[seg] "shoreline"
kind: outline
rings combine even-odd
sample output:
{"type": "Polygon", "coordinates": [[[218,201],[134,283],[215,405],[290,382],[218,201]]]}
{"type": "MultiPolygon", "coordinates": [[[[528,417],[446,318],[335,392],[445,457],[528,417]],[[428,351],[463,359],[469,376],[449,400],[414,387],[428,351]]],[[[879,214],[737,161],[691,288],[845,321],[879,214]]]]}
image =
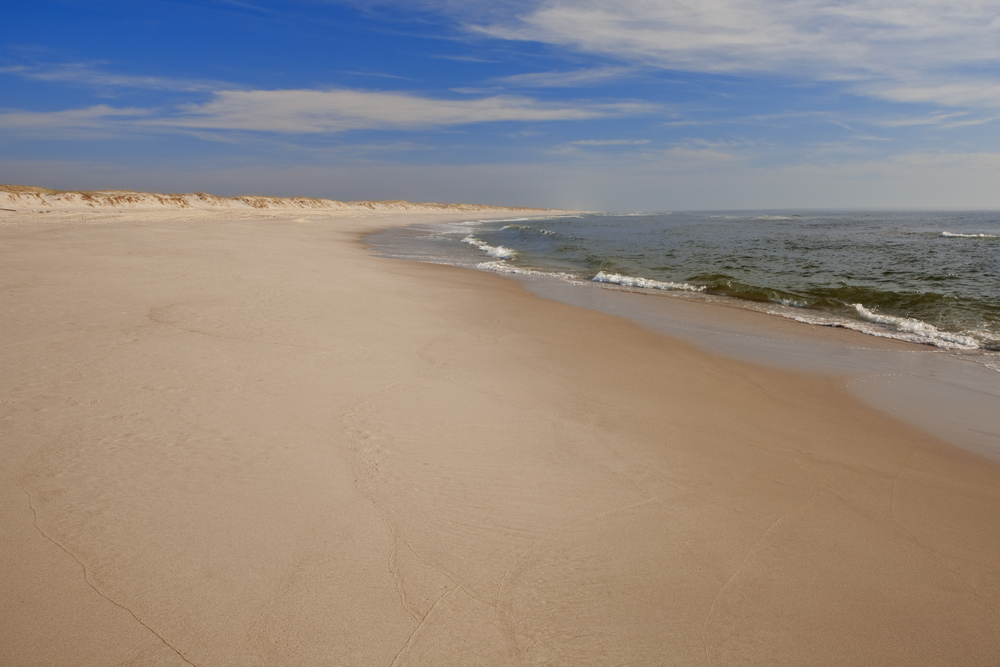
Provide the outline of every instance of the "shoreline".
{"type": "Polygon", "coordinates": [[[926,284],[954,279],[947,263],[987,261],[985,239],[998,235],[939,232],[939,227],[968,227],[968,223],[934,218],[933,214],[920,214],[910,221],[900,212],[875,219],[870,211],[839,218],[832,213],[813,216],[754,215],[746,211],[731,215],[691,212],[642,215],[636,224],[628,214],[546,215],[506,219],[495,225],[484,219],[456,225],[428,226],[423,235],[416,229],[374,234],[371,242],[388,247],[387,256],[423,255],[434,261],[516,275],[556,277],[570,283],[595,282],[612,289],[673,295],[713,303],[727,303],[805,323],[855,330],[878,337],[930,345],[966,355],[1000,372],[1000,353],[990,323],[993,314],[987,303],[996,301],[988,280],[973,281],[963,289],[924,292],[926,284]],[[842,279],[857,273],[874,272],[887,261],[901,261],[901,257],[880,256],[881,246],[901,244],[916,253],[941,254],[927,265],[933,269],[912,269],[908,278],[890,287],[870,275],[845,284],[842,279]],[[853,232],[859,236],[857,258],[846,260],[839,268],[823,257],[824,243],[843,251],[853,232]],[[785,268],[766,264],[791,243],[785,268]],[[954,313],[945,316],[926,305],[948,300],[954,313]],[[976,238],[976,246],[939,241],[946,236],[976,238]],[[817,270],[828,277],[818,283],[800,281],[817,270]],[[746,260],[748,275],[728,275],[741,271],[731,264],[746,260]],[[740,261],[735,239],[751,246],[740,261]],[[802,250],[811,244],[820,244],[808,259],[802,250]],[[710,248],[715,259],[700,256],[710,248]],[[847,231],[856,223],[864,229],[847,231]],[[459,248],[457,240],[472,247],[459,248]],[[402,254],[391,251],[398,244],[402,254]]]}
{"type": "Polygon", "coordinates": [[[725,303],[714,303],[669,295],[631,293],[595,285],[571,285],[552,280],[528,277],[520,279],[530,292],[558,301],[628,318],[652,330],[693,344],[707,353],[790,371],[840,377],[849,390],[873,409],[880,410],[958,447],[1000,463],[1000,386],[996,371],[966,355],[923,344],[878,337],[854,330],[795,321],[776,315],[725,303]]]}
{"type": "Polygon", "coordinates": [[[2,226],[7,349],[0,398],[11,463],[2,474],[2,644],[9,664],[443,664],[824,664],[990,664],[1000,661],[1000,468],[864,406],[835,378],[785,371],[712,355],[618,317],[542,299],[498,274],[370,257],[358,236],[417,215],[323,216],[273,212],[255,219],[192,212],[150,215],[127,211],[101,225],[2,226]]]}
{"type": "Polygon", "coordinates": [[[421,225],[406,229],[381,230],[370,235],[373,251],[382,256],[456,266],[469,270],[484,271],[515,280],[532,293],[567,304],[624,317],[654,331],[691,343],[708,353],[786,370],[841,376],[854,394],[873,408],[888,413],[958,447],[1000,462],[1000,386],[995,365],[980,359],[981,354],[944,349],[926,342],[918,343],[848,327],[830,325],[760,308],[757,303],[694,292],[647,290],[566,278],[546,271],[494,271],[451,257],[445,252],[406,244],[411,229],[420,243],[421,225]]]}

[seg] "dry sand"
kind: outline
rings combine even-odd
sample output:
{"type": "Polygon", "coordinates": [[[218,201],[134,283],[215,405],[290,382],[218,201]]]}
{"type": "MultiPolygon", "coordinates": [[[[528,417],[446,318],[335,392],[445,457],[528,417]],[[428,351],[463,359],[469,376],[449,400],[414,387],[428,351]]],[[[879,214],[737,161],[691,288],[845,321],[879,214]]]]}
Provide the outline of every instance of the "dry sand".
{"type": "Polygon", "coordinates": [[[494,275],[370,257],[359,239],[364,230],[462,214],[319,212],[116,211],[103,213],[0,213],[0,279],[3,284],[0,503],[0,664],[13,665],[1000,665],[1000,469],[860,405],[835,379],[797,374],[716,358],[622,320],[531,296],[519,284],[494,275]]]}

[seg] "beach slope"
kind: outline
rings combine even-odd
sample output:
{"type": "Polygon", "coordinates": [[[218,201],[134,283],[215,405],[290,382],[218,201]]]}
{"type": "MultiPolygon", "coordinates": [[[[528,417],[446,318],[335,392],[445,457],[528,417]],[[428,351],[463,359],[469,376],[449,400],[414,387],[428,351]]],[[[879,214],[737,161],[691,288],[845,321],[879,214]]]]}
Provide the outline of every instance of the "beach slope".
{"type": "Polygon", "coordinates": [[[854,665],[1000,665],[1000,471],[995,465],[944,445],[857,402],[836,379],[790,373],[710,356],[621,319],[544,300],[499,275],[371,257],[361,240],[365,231],[422,221],[466,219],[464,209],[208,208],[171,206],[0,213],[2,320],[0,515],[0,661],[7,665],[854,665]]]}

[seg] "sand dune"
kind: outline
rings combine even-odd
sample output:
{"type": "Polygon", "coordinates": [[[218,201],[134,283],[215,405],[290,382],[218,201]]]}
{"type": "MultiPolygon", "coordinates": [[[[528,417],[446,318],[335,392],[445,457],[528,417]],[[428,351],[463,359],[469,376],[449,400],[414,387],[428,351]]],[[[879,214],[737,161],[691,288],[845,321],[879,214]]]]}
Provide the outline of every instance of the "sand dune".
{"type": "Polygon", "coordinates": [[[0,656],[8,665],[993,665],[1000,664],[1000,469],[863,406],[845,391],[842,379],[795,374],[710,356],[620,319],[540,299],[498,275],[370,257],[360,238],[367,230],[422,221],[463,218],[461,212],[310,211],[170,208],[158,210],[97,209],[83,225],[77,213],[0,213],[3,366],[0,381],[4,465],[0,469],[0,656]]]}
{"type": "Polygon", "coordinates": [[[14,212],[28,210],[35,213],[42,209],[53,211],[75,211],[99,209],[136,210],[162,210],[193,209],[210,211],[223,209],[238,210],[254,209],[279,211],[300,210],[325,211],[354,211],[363,210],[386,211],[427,211],[462,212],[529,210],[533,209],[464,204],[414,203],[403,201],[360,201],[348,202],[300,197],[287,198],[263,196],[220,197],[204,193],[166,194],[125,191],[101,191],[87,192],[51,190],[32,186],[0,185],[0,208],[14,212]]]}

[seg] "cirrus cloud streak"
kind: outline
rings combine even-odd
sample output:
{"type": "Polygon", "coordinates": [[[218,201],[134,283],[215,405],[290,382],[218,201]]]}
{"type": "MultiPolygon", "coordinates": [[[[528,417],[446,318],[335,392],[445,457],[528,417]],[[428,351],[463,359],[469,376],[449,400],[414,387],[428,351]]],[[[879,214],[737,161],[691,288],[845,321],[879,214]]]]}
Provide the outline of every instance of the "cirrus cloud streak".
{"type": "Polygon", "coordinates": [[[955,4],[944,0],[846,0],[833,3],[819,0],[624,0],[612,6],[604,0],[550,0],[517,17],[471,28],[502,39],[530,40],[576,47],[580,50],[647,62],[670,68],[733,73],[763,71],[795,74],[809,72],[832,78],[851,78],[902,71],[927,70],[1000,59],[1000,3],[992,0],[955,4]]]}
{"type": "Polygon", "coordinates": [[[583,120],[612,116],[648,113],[657,109],[655,105],[638,102],[624,102],[588,104],[548,104],[518,96],[496,96],[474,99],[437,99],[404,93],[349,90],[281,90],[259,91],[220,91],[207,104],[183,106],[179,116],[162,122],[179,127],[307,133],[336,132],[359,129],[415,129],[489,122],[583,120]]]}
{"type": "Polygon", "coordinates": [[[466,16],[468,29],[499,39],[541,42],[634,64],[673,70],[732,75],[771,74],[802,80],[855,82],[854,93],[899,102],[926,102],[941,105],[997,108],[1000,104],[996,91],[1000,81],[994,73],[1000,60],[1000,1],[988,0],[956,3],[945,0],[640,0],[623,0],[612,5],[605,0],[542,0],[527,11],[482,23],[466,16]]]}
{"type": "Polygon", "coordinates": [[[209,130],[309,134],[335,133],[353,130],[411,130],[496,122],[569,121],[652,113],[660,107],[653,104],[625,101],[609,103],[544,103],[527,97],[503,95],[473,99],[442,99],[397,92],[341,90],[278,90],[218,91],[206,103],[184,104],[167,109],[119,109],[103,105],[71,110],[48,112],[13,110],[0,114],[0,130],[16,131],[23,136],[42,133],[48,136],[60,133],[78,135],[87,131],[102,133],[106,131],[209,130]]]}

